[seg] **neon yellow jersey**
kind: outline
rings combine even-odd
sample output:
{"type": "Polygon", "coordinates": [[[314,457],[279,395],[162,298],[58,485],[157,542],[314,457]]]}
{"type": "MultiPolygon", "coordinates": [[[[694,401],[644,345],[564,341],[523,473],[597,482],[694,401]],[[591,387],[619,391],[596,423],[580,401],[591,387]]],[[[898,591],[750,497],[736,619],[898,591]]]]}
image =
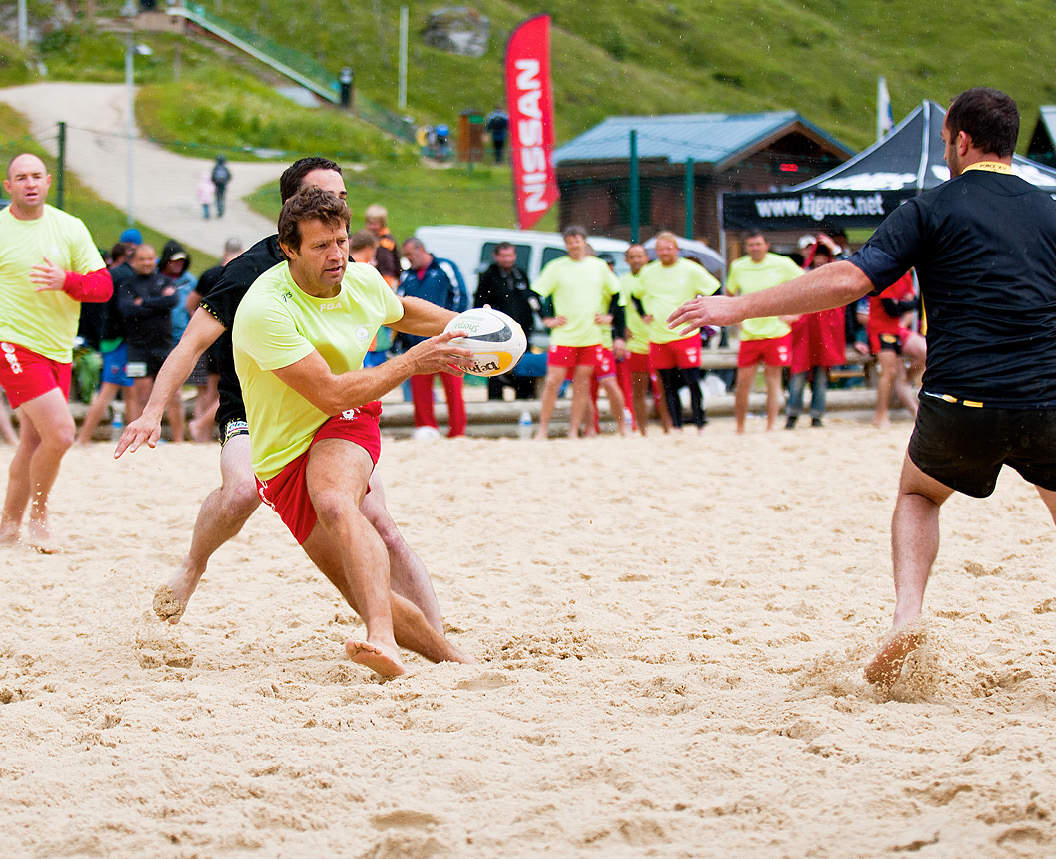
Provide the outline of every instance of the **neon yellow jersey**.
{"type": "MultiPolygon", "coordinates": [[[[773,287],[799,276],[804,273],[790,258],[769,253],[758,263],[753,262],[749,256],[743,256],[733,261],[730,265],[726,283],[726,292],[732,295],[742,294],[746,295],[773,287]]],[[[791,328],[777,317],[763,317],[744,320],[741,324],[741,340],[773,339],[783,337],[790,333],[791,328]]]]}
{"type": "Polygon", "coordinates": [[[241,301],[234,319],[232,338],[235,366],[241,385],[250,431],[253,473],[267,481],[308,449],[316,431],[330,417],[281,381],[272,371],[292,365],[317,350],[336,375],[362,368],[364,357],[380,326],[401,320],[404,306],[373,265],[349,263],[339,294],[331,298],[316,298],[302,291],[293,280],[286,261],[262,273],[241,301]]]}
{"type": "Polygon", "coordinates": [[[625,323],[629,336],[627,342],[628,351],[637,354],[648,355],[650,350],[650,344],[648,328],[642,320],[631,297],[638,284],[639,276],[627,272],[619,278],[622,298],[625,311],[625,323]]]}
{"type": "Polygon", "coordinates": [[[42,263],[45,257],[66,271],[84,274],[102,269],[105,265],[85,225],[78,219],[46,204],[42,218],[24,222],[15,218],[7,207],[0,214],[0,340],[17,344],[57,362],[68,363],[72,362],[72,346],[77,332],[81,304],[62,291],[36,291],[36,285],[30,279],[31,267],[42,263]]]}
{"type": "Polygon", "coordinates": [[[640,298],[647,315],[654,317],[648,327],[650,342],[661,344],[683,339],[697,333],[699,328],[687,334],[668,328],[667,319],[681,305],[699,295],[712,295],[720,289],[720,283],[699,264],[680,257],[673,265],[666,267],[658,260],[648,264],[639,272],[636,296],[640,298]]]}
{"type": "Polygon", "coordinates": [[[596,257],[589,256],[577,261],[565,256],[553,260],[545,266],[532,288],[541,297],[553,296],[555,315],[568,318],[565,325],[552,329],[550,336],[550,345],[580,347],[597,345],[603,342],[602,328],[593,321],[599,311],[607,311],[611,297],[619,293],[619,282],[606,263],[596,257]]]}

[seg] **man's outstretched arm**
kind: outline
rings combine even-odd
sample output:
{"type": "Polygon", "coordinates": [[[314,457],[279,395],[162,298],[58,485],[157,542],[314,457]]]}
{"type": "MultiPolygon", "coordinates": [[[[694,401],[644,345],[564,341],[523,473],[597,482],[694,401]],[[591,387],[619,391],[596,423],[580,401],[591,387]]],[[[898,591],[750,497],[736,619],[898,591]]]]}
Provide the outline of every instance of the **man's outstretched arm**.
{"type": "Polygon", "coordinates": [[[145,442],[149,447],[154,448],[161,432],[161,421],[166,407],[174,395],[184,384],[202,355],[225,332],[225,327],[206,310],[199,308],[192,317],[179,342],[165,360],[156,377],[150,397],[140,418],[127,425],[116,447],[114,457],[118,458],[127,450],[134,452],[145,442]]]}
{"type": "Polygon", "coordinates": [[[376,367],[354,370],[336,376],[318,350],[290,365],[273,371],[278,378],[326,414],[333,416],[376,400],[415,375],[457,371],[460,366],[471,366],[472,353],[468,350],[449,343],[461,335],[453,332],[428,339],[376,367]]]}
{"type": "Polygon", "coordinates": [[[725,326],[736,324],[750,318],[803,314],[845,305],[855,301],[873,289],[873,284],[861,269],[849,261],[839,261],[816,269],[779,285],[757,292],[733,297],[723,296],[698,296],[679,307],[667,320],[669,328],[687,333],[704,325],[725,326]]]}

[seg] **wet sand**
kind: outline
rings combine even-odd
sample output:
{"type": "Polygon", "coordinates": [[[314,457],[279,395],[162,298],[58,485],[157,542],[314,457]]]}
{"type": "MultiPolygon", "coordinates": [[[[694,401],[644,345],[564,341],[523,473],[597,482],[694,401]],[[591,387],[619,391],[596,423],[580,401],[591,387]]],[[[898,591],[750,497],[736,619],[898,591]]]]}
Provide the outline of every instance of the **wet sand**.
{"type": "Polygon", "coordinates": [[[476,439],[386,442],[380,467],[394,516],[433,574],[451,638],[483,664],[434,666],[407,654],[413,675],[384,683],[348,660],[342,643],[362,628],[330,584],[314,570],[273,513],[263,509],[218,553],[179,625],[160,622],[151,609],[153,595],[183,554],[199,502],[218,480],[216,446],[166,445],[113,463],[109,444],[70,452],[53,495],[53,525],[64,552],[46,557],[20,547],[0,550],[0,826],[9,856],[192,857],[520,857],[696,857],[1049,856],[1056,850],[1056,772],[1052,769],[1056,528],[1031,489],[1010,471],[987,502],[954,497],[943,511],[943,542],[926,603],[927,644],[910,658],[909,676],[882,695],[864,682],[860,670],[887,631],[892,604],[888,525],[909,424],[879,432],[861,421],[834,417],[825,428],[734,435],[731,420],[714,420],[704,436],[538,442],[476,439]]]}

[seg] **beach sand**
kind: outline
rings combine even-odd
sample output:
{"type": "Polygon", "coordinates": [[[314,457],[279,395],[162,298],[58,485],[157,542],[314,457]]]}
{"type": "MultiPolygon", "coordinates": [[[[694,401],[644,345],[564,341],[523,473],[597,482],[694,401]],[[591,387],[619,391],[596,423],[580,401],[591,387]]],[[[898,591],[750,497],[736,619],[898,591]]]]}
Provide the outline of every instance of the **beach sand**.
{"type": "Polygon", "coordinates": [[[64,552],[46,557],[20,547],[0,550],[0,820],[5,856],[162,857],[697,857],[1050,856],[1056,853],[1056,777],[1053,746],[1056,529],[1031,488],[1007,470],[989,501],[953,497],[942,513],[943,541],[926,602],[927,645],[910,659],[910,676],[882,695],[862,680],[861,668],[887,630],[892,606],[888,527],[909,423],[882,432],[858,420],[830,417],[825,428],[734,435],[732,420],[714,420],[703,436],[537,442],[477,439],[386,442],[380,467],[394,518],[432,572],[451,636],[480,666],[432,665],[410,655],[414,675],[384,683],[346,658],[342,642],[360,628],[351,610],[301,553],[274,513],[263,508],[215,558],[180,625],[162,624],[150,611],[154,591],[182,557],[199,503],[218,481],[217,446],[165,445],[113,462],[109,444],[69,452],[53,495],[53,525],[64,552]]]}

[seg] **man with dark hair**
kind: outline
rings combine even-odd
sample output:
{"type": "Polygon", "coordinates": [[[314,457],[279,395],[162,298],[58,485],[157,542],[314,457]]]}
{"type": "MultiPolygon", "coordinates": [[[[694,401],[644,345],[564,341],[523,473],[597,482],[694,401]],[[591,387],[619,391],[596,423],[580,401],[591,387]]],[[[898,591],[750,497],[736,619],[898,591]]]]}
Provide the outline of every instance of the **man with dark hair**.
{"type": "Polygon", "coordinates": [[[892,548],[896,602],[891,633],[864,671],[869,682],[888,685],[898,678],[907,657],[925,640],[919,620],[927,579],[938,551],[940,506],[955,492],[982,498],[992,494],[1002,465],[1008,464],[1033,485],[1056,521],[1056,205],[1048,195],[1011,173],[1016,124],[1008,119],[1015,102],[996,90],[978,89],[958,95],[949,111],[960,127],[956,131],[947,118],[942,130],[952,180],[899,206],[850,260],[835,262],[767,291],[735,298],[711,298],[691,300],[670,317],[670,325],[730,324],[753,315],[808,312],[848,303],[866,294],[878,294],[911,267],[916,268],[928,321],[928,357],[914,430],[904,462],[892,524],[892,548]],[[980,147],[972,133],[989,142],[980,147]]]}
{"type": "Polygon", "coordinates": [[[345,641],[349,658],[386,677],[405,674],[398,643],[434,661],[472,661],[453,646],[412,602],[392,592],[384,542],[361,509],[370,491],[369,481],[381,451],[379,398],[413,376],[467,365],[473,354],[449,342],[458,335],[441,333],[455,313],[421,299],[395,296],[373,265],[348,262],[349,209],[341,198],[319,187],[306,187],[285,203],[278,224],[280,246],[288,260],[259,276],[240,304],[233,329],[234,359],[243,388],[251,441],[252,465],[259,494],[277,512],[309,556],[330,579],[366,623],[366,638],[345,641]],[[380,367],[363,369],[363,359],[373,334],[383,323],[428,338],[380,367]]]}
{"type": "Polygon", "coordinates": [[[78,325],[81,302],[105,302],[112,294],[112,279],[85,225],[78,219],[46,204],[51,178],[39,156],[23,152],[8,163],[3,186],[11,202],[0,214],[0,382],[12,408],[18,410],[20,427],[19,442],[12,459],[0,525],[0,544],[11,544],[19,540],[22,521],[28,506],[30,543],[40,551],[52,550],[47,503],[64,455],[74,441],[75,426],[67,404],[72,370],[72,348],[78,325]]]}
{"type": "MultiPolygon", "coordinates": [[[[516,248],[510,242],[499,242],[493,250],[493,261],[486,270],[479,275],[477,288],[474,298],[474,306],[479,308],[487,305],[508,315],[516,321],[527,334],[533,330],[535,317],[541,310],[541,303],[538,296],[530,289],[528,276],[517,264],[516,248]]],[[[488,400],[503,400],[503,387],[507,385],[514,387],[516,399],[532,399],[534,395],[534,379],[527,377],[517,377],[510,373],[488,378],[488,400]]]]}
{"type": "MultiPolygon", "coordinates": [[[[189,551],[167,583],[157,589],[153,608],[159,616],[174,623],[179,620],[206,569],[210,556],[224,543],[236,535],[260,503],[251,466],[249,432],[239,379],[235,370],[230,333],[239,304],[256,278],[285,259],[275,234],[259,242],[225,266],[214,288],[204,297],[179,343],[167,358],[155,381],[154,390],[141,418],[127,426],[114,454],[117,458],[126,450],[135,451],[144,443],[153,448],[160,434],[160,420],[167,398],[180,388],[203,352],[217,341],[220,403],[216,414],[221,444],[220,464],[222,484],[203,501],[195,523],[189,551]]],[[[442,619],[429,575],[421,559],[409,547],[386,508],[380,477],[371,475],[371,491],[363,502],[364,514],[381,535],[389,554],[393,589],[422,609],[434,628],[442,630],[442,619]]],[[[326,189],[343,199],[347,194],[339,165],[325,158],[314,157],[298,160],[279,179],[284,203],[302,187],[311,186],[326,189]]]]}

